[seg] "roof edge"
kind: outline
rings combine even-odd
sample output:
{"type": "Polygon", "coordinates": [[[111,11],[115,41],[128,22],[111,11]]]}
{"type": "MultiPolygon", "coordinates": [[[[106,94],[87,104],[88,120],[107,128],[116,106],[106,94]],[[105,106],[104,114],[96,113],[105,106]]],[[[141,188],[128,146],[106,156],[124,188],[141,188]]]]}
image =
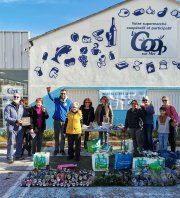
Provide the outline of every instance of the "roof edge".
{"type": "MultiPolygon", "coordinates": [[[[99,11],[87,16],[72,22],[59,27],[51,30],[40,35],[34,37],[28,40],[31,42],[35,41],[33,40],[37,40],[37,39],[49,34],[50,34],[57,31],[61,29],[69,26],[73,24],[77,23],[81,21],[83,21],[89,18],[101,13],[106,11],[110,9],[112,9],[118,6],[119,5],[124,4],[122,3],[126,3],[134,0],[124,0],[121,2],[106,8],[100,11],[99,11]]],[[[178,0],[168,0],[171,2],[179,4],[177,3],[180,3],[176,1],[178,0]]]]}

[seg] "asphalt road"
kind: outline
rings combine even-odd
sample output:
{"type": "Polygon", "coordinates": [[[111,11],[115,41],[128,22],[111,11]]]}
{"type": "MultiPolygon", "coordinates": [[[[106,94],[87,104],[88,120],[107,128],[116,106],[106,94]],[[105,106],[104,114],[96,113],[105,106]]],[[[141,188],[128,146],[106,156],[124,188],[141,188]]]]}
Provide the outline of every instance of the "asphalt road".
{"type": "MultiPolygon", "coordinates": [[[[34,187],[35,188],[21,187],[20,185],[21,181],[28,173],[33,167],[32,159],[27,157],[24,161],[16,161],[10,165],[6,163],[6,150],[1,149],[0,152],[0,197],[3,198],[24,198],[22,197],[29,198],[35,197],[42,198],[50,198],[48,197],[54,198],[59,197],[66,198],[79,198],[83,197],[90,198],[117,198],[121,197],[130,198],[148,198],[150,197],[157,198],[161,197],[166,198],[180,198],[180,185],[169,187],[78,187],[74,188],[48,187],[44,188],[34,187]]],[[[53,150],[48,148],[51,152],[53,150]]],[[[61,158],[58,155],[57,158],[61,158]]]]}

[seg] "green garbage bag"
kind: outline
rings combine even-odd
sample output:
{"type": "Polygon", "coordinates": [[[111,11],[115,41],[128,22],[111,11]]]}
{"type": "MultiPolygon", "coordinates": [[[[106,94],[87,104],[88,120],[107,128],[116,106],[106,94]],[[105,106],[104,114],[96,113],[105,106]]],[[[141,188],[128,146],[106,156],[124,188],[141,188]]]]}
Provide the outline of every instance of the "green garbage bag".
{"type": "Polygon", "coordinates": [[[100,139],[94,139],[87,142],[87,149],[89,153],[93,153],[99,150],[101,146],[101,142],[100,139]]]}

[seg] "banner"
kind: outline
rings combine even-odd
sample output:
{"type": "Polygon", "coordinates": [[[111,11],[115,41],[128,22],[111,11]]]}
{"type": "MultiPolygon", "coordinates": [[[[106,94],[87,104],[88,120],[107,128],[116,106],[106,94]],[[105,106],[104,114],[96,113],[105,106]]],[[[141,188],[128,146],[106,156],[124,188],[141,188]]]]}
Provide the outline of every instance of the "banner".
{"type": "Polygon", "coordinates": [[[113,110],[128,110],[130,108],[130,104],[133,99],[136,99],[138,102],[140,104],[142,100],[142,97],[146,95],[146,90],[99,90],[99,97],[106,96],[109,98],[109,103],[113,110]]]}

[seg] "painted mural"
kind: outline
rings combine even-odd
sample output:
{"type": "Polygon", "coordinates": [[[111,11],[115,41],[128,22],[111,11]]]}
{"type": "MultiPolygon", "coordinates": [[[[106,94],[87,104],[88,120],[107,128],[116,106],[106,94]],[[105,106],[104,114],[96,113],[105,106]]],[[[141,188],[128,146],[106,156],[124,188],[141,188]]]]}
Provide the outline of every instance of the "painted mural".
{"type": "MultiPolygon", "coordinates": [[[[53,114],[53,106],[47,95],[46,87],[51,86],[52,94],[59,95],[59,91],[62,87],[69,88],[91,88],[99,90],[110,90],[132,89],[137,90],[149,87],[153,89],[157,87],[180,87],[179,75],[180,69],[180,31],[179,27],[180,23],[180,9],[177,3],[166,0],[152,0],[150,1],[138,0],[121,3],[114,7],[61,28],[44,35],[41,37],[33,40],[33,45],[30,50],[31,56],[30,55],[31,62],[29,84],[29,101],[33,103],[36,97],[44,97],[45,105],[49,107],[50,114],[53,114]]],[[[111,101],[114,109],[118,110],[128,109],[128,96],[126,102],[124,98],[115,98],[111,101]]]]}
{"type": "MultiPolygon", "coordinates": [[[[69,35],[69,39],[73,42],[77,43],[77,47],[81,46],[78,44],[81,42],[86,45],[79,49],[80,54],[79,55],[78,60],[84,68],[88,66],[88,59],[89,53],[95,56],[99,56],[96,62],[98,67],[103,69],[103,66],[106,66],[108,61],[107,57],[109,57],[109,60],[114,61],[114,66],[119,70],[126,69],[124,68],[130,67],[136,71],[140,71],[140,66],[146,65],[146,72],[149,74],[156,72],[154,63],[152,61],[144,63],[141,61],[135,59],[134,64],[130,65],[127,61],[123,61],[117,62],[115,54],[113,53],[113,49],[108,49],[114,47],[117,43],[117,34],[118,36],[117,27],[117,17],[112,17],[109,26],[109,30],[102,29],[95,30],[89,35],[82,35],[82,32],[75,32],[69,35]],[[105,44],[105,51],[101,51],[101,46],[105,44]],[[93,43],[93,47],[88,46],[89,43],[93,43]]],[[[147,27],[146,30],[136,31],[132,29],[131,34],[131,41],[129,47],[132,51],[141,52],[141,56],[143,53],[145,57],[147,55],[155,55],[160,56],[168,50],[168,46],[163,40],[167,33],[155,38],[151,37],[150,27],[147,27]]],[[[164,18],[168,13],[171,17],[180,18],[180,11],[176,10],[169,10],[166,6],[160,10],[155,10],[151,5],[147,8],[138,8],[130,12],[130,10],[126,8],[122,8],[117,14],[120,18],[128,18],[131,14],[138,18],[142,15],[154,15],[159,18],[164,18]]],[[[65,43],[57,47],[52,58],[51,56],[51,61],[62,65],[64,63],[64,67],[76,66],[76,61],[75,54],[73,54],[73,49],[71,45],[65,43]],[[66,59],[63,55],[67,54],[71,54],[72,58],[66,59]]],[[[53,62],[51,67],[49,69],[49,78],[57,79],[61,70],[57,67],[53,67],[53,62]]],[[[44,70],[43,66],[36,66],[34,70],[37,76],[43,76],[44,70]]],[[[162,60],[159,64],[159,70],[168,70],[168,64],[166,60],[162,60]]],[[[47,61],[49,53],[47,52],[42,52],[42,57],[43,63],[47,61]]],[[[180,63],[172,60],[172,64],[176,66],[180,70],[180,63]]],[[[137,27],[143,23],[140,23],[136,22],[137,27]]],[[[124,22],[127,23],[126,19],[124,22]]]]}

